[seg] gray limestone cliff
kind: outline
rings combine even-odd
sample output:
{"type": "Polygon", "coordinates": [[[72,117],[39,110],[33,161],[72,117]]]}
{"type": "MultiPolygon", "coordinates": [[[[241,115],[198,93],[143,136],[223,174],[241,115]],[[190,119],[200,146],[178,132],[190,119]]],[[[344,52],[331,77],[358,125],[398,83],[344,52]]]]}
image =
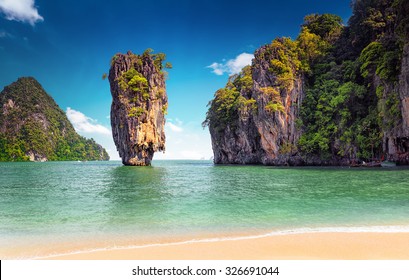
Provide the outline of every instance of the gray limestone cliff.
{"type": "Polygon", "coordinates": [[[149,50],[140,55],[137,55],[130,52],[126,54],[118,54],[113,57],[109,74],[109,78],[111,93],[113,98],[111,108],[111,122],[113,138],[118,151],[124,165],[143,166],[150,165],[154,152],[165,150],[165,115],[167,111],[167,98],[165,86],[165,73],[162,69],[162,63],[165,57],[163,54],[151,54],[149,50]]]}
{"type": "Polygon", "coordinates": [[[399,103],[399,117],[396,126],[385,132],[383,139],[383,147],[388,156],[388,159],[402,164],[409,164],[409,43],[407,43],[403,49],[402,60],[400,67],[401,71],[399,77],[398,82],[394,84],[384,86],[384,95],[393,92],[398,93],[399,103]]]}
{"type": "Polygon", "coordinates": [[[339,16],[327,14],[321,15],[316,14],[305,16],[299,36],[294,40],[287,38],[279,38],[255,51],[252,64],[243,68],[241,72],[230,77],[225,87],[218,90],[210,102],[204,125],[209,127],[215,164],[309,165],[363,165],[378,166],[381,160],[390,160],[400,164],[409,164],[409,6],[404,0],[354,2],[352,15],[346,27],[339,16]]]}
{"type": "Polygon", "coordinates": [[[251,66],[247,66],[240,74],[232,76],[224,89],[220,89],[215,95],[215,99],[209,103],[210,107],[204,125],[208,125],[211,136],[215,164],[260,164],[271,165],[298,164],[299,158],[291,155],[300,135],[300,131],[295,127],[304,93],[304,85],[302,75],[294,69],[290,70],[294,76],[289,80],[280,79],[271,69],[270,61],[274,59],[275,53],[285,42],[280,39],[275,42],[277,47],[265,46],[257,50],[251,66]],[[234,101],[230,102],[233,95],[234,101]]]}

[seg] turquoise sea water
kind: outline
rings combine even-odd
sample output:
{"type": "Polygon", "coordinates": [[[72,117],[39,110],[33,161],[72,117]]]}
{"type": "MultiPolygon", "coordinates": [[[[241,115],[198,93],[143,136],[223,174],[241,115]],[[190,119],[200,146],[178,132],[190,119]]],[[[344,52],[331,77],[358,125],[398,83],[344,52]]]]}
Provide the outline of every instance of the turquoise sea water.
{"type": "Polygon", "coordinates": [[[127,167],[116,161],[105,162],[0,163],[0,248],[8,248],[17,244],[45,242],[50,245],[80,239],[106,238],[112,241],[112,237],[155,238],[184,235],[195,236],[242,233],[254,234],[286,230],[316,230],[322,228],[362,228],[378,226],[396,226],[407,230],[409,226],[409,168],[378,168],[371,169],[357,168],[285,168],[258,166],[215,166],[209,161],[153,161],[152,167],[127,167]]]}

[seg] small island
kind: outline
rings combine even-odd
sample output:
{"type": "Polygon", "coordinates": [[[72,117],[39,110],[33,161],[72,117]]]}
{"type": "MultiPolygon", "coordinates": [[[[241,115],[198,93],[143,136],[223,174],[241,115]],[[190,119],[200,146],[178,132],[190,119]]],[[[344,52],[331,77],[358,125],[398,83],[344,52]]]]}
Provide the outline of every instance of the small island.
{"type": "Polygon", "coordinates": [[[171,63],[162,64],[165,59],[165,55],[161,53],[156,54],[152,54],[152,50],[148,49],[141,55],[137,55],[130,52],[126,54],[116,54],[112,59],[109,74],[110,89],[113,98],[111,108],[111,122],[113,138],[118,151],[124,165],[139,166],[146,166],[150,165],[155,151],[165,151],[165,133],[164,129],[168,103],[165,85],[165,79],[166,75],[162,68],[172,68],[171,63]]]}
{"type": "Polygon", "coordinates": [[[109,160],[109,156],[105,149],[92,139],[86,139],[78,134],[64,112],[56,103],[52,97],[46,92],[37,80],[31,77],[22,77],[15,82],[5,87],[0,94],[0,161],[67,161],[79,160],[83,161],[98,160],[109,160]]]}

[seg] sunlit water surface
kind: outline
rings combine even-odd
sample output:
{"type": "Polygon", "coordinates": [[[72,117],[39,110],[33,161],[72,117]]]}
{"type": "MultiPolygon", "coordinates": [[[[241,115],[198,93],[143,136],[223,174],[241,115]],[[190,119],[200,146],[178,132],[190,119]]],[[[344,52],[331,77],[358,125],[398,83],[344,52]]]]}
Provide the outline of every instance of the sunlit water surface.
{"type": "Polygon", "coordinates": [[[213,236],[240,233],[257,233],[289,230],[349,227],[398,226],[405,228],[409,226],[409,168],[378,168],[374,169],[346,168],[285,168],[258,166],[215,166],[211,161],[153,161],[152,167],[127,167],[116,161],[104,162],[0,163],[0,248],[8,248],[14,244],[46,242],[50,244],[98,238],[109,243],[114,238],[146,238],[150,240],[173,236],[213,236]]]}

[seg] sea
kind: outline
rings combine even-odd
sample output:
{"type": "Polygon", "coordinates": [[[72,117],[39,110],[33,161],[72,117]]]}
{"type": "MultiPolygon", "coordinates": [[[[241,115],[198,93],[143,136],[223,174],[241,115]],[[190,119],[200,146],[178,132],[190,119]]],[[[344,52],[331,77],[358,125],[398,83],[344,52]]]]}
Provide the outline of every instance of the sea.
{"type": "Polygon", "coordinates": [[[409,167],[378,168],[292,167],[215,165],[210,161],[188,160],[154,160],[150,167],[137,167],[123,166],[120,161],[92,162],[30,162],[0,163],[0,259],[27,259],[86,251],[143,246],[168,242],[195,242],[199,240],[211,240],[245,238],[282,234],[313,232],[409,232],[409,167]]]}

